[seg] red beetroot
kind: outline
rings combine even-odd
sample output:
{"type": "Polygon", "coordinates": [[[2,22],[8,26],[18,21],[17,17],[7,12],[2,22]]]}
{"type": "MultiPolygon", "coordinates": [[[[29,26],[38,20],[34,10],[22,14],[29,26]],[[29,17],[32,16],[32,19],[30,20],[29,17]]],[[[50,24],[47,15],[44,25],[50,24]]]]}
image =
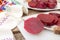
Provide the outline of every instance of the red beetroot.
{"type": "Polygon", "coordinates": [[[60,19],[59,17],[57,24],[57,26],[60,26],[60,19]]]}
{"type": "Polygon", "coordinates": [[[47,8],[47,7],[44,2],[39,2],[38,4],[37,2],[36,8],[40,8],[43,9],[47,8]]]}
{"type": "Polygon", "coordinates": [[[49,3],[47,4],[48,8],[52,9],[56,7],[56,3],[49,3]]]}
{"type": "Polygon", "coordinates": [[[40,2],[42,0],[37,0],[37,2],[40,2]]]}
{"type": "Polygon", "coordinates": [[[32,1],[28,3],[29,6],[35,8],[37,3],[32,1]]]}
{"type": "Polygon", "coordinates": [[[59,18],[60,18],[60,14],[56,13],[49,13],[50,15],[54,15],[58,17],[59,18]]]}
{"type": "Polygon", "coordinates": [[[53,15],[45,14],[39,14],[37,17],[37,19],[41,20],[46,26],[50,26],[53,25],[54,20],[55,22],[55,17],[53,15]]]}
{"type": "Polygon", "coordinates": [[[47,8],[51,8],[51,9],[56,7],[57,3],[57,0],[48,0],[47,6],[49,7],[47,8]]]}
{"type": "Polygon", "coordinates": [[[58,17],[54,15],[55,19],[53,23],[54,24],[56,24],[58,20],[58,17]]]}
{"type": "Polygon", "coordinates": [[[56,24],[58,20],[58,15],[55,13],[49,13],[49,14],[54,16],[55,18],[54,22],[52,23],[56,24]]]}
{"type": "Polygon", "coordinates": [[[57,0],[48,0],[49,3],[56,3],[57,5],[57,0]]]}
{"type": "Polygon", "coordinates": [[[41,32],[44,28],[44,26],[42,22],[35,18],[30,18],[24,21],[24,27],[26,31],[32,34],[37,34],[41,32]]]}
{"type": "Polygon", "coordinates": [[[30,2],[28,2],[29,6],[35,8],[42,8],[40,9],[51,8],[49,9],[55,8],[57,4],[57,0],[33,0],[30,2]],[[34,4],[34,5],[33,6],[33,4],[34,4]]]}

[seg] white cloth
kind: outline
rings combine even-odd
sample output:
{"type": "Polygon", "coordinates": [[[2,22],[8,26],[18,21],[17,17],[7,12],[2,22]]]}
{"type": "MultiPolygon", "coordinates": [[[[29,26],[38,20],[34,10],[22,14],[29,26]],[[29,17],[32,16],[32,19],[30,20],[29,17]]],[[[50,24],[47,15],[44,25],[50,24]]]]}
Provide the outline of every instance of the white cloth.
{"type": "Polygon", "coordinates": [[[23,13],[23,8],[22,10],[23,6],[21,5],[15,5],[11,6],[7,5],[6,8],[6,13],[7,11],[6,15],[10,15],[18,18],[22,17],[23,13]]]}
{"type": "Polygon", "coordinates": [[[21,19],[10,15],[6,15],[6,12],[2,12],[0,15],[0,29],[2,30],[7,29],[9,29],[7,30],[12,29],[17,26],[17,25],[21,19]]]}
{"type": "Polygon", "coordinates": [[[15,0],[18,1],[23,7],[23,12],[26,14],[28,14],[28,2],[25,1],[27,0],[15,0]]]}
{"type": "Polygon", "coordinates": [[[15,39],[11,30],[1,30],[0,28],[0,40],[15,40],[15,39]]]}

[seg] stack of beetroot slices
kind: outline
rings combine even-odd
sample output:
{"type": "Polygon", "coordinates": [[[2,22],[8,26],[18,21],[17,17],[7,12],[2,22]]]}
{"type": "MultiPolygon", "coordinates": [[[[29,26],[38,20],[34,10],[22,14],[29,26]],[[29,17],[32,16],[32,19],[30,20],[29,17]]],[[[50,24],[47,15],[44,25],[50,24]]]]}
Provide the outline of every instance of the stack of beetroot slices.
{"type": "Polygon", "coordinates": [[[55,8],[57,4],[57,0],[30,0],[32,1],[28,2],[28,5],[33,8],[39,8],[43,9],[47,8],[51,9],[55,8]]]}
{"type": "Polygon", "coordinates": [[[58,13],[52,13],[52,12],[48,14],[40,14],[36,17],[33,17],[28,19],[24,21],[24,27],[26,31],[32,34],[37,34],[41,32],[43,29],[44,31],[44,28],[45,26],[50,27],[53,25],[55,25],[60,26],[60,14],[58,13]]]}

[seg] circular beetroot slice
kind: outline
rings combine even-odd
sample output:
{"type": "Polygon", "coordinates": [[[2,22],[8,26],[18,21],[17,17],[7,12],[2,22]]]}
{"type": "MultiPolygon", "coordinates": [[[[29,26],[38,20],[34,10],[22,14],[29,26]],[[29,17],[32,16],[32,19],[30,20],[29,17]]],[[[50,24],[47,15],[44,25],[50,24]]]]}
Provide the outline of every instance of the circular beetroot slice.
{"type": "Polygon", "coordinates": [[[57,0],[48,0],[47,7],[51,9],[55,8],[57,4],[57,0]]]}
{"type": "Polygon", "coordinates": [[[49,13],[50,15],[54,15],[58,17],[59,18],[60,18],[60,14],[58,13],[49,13]]]}
{"type": "Polygon", "coordinates": [[[55,17],[51,15],[47,14],[39,14],[37,17],[37,19],[42,21],[46,26],[48,26],[52,25],[52,23],[55,19],[55,17]]]}
{"type": "Polygon", "coordinates": [[[54,16],[55,18],[54,22],[52,23],[56,24],[58,20],[58,15],[55,13],[49,13],[49,14],[54,16]]]}
{"type": "Polygon", "coordinates": [[[43,9],[47,8],[47,7],[44,2],[38,2],[36,6],[36,8],[40,8],[43,9]]]}
{"type": "Polygon", "coordinates": [[[48,0],[48,3],[55,3],[56,6],[57,4],[57,0],[48,0]]]}
{"type": "Polygon", "coordinates": [[[48,2],[53,2],[53,3],[58,1],[56,0],[48,0],[48,2]]]}
{"type": "Polygon", "coordinates": [[[24,21],[24,29],[28,32],[32,34],[37,34],[41,32],[43,29],[44,31],[44,26],[42,22],[35,18],[30,18],[24,21]]]}
{"type": "Polygon", "coordinates": [[[54,15],[55,19],[54,23],[53,21],[54,24],[57,23],[58,19],[58,17],[54,15]]]}
{"type": "Polygon", "coordinates": [[[49,3],[48,2],[47,7],[51,9],[55,8],[57,4],[55,3],[49,3]]]}
{"type": "Polygon", "coordinates": [[[29,4],[28,5],[31,7],[35,8],[35,7],[37,3],[32,1],[27,3],[29,4]]]}

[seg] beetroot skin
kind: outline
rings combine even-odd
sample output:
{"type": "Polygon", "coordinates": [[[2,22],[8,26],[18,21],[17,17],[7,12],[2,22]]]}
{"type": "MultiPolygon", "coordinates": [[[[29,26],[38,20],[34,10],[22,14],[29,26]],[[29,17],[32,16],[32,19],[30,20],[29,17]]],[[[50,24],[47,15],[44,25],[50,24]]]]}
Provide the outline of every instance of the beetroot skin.
{"type": "Polygon", "coordinates": [[[32,34],[37,34],[41,32],[43,29],[44,31],[44,24],[36,18],[30,18],[24,21],[24,29],[28,32],[32,34]]]}

